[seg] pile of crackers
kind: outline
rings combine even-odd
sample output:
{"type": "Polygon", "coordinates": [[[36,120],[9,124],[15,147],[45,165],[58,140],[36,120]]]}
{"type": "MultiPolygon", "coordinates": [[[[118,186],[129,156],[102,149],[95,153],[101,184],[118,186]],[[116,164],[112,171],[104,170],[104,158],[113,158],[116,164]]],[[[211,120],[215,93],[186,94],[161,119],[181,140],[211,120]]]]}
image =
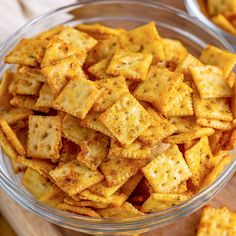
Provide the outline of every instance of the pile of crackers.
{"type": "Polygon", "coordinates": [[[163,210],[181,203],[212,183],[233,160],[229,153],[234,147],[236,140],[235,120],[236,116],[235,85],[235,75],[233,69],[236,62],[236,55],[210,45],[204,49],[199,59],[190,54],[178,40],[163,38],[158,34],[154,21],[132,30],[114,29],[98,24],[87,25],[83,24],[74,27],[60,26],[21,41],[4,59],[5,63],[14,64],[11,69],[4,72],[0,88],[0,105],[3,109],[0,114],[0,147],[10,159],[15,173],[24,172],[22,183],[38,200],[46,204],[67,211],[92,217],[117,218],[134,217],[163,210]]]}

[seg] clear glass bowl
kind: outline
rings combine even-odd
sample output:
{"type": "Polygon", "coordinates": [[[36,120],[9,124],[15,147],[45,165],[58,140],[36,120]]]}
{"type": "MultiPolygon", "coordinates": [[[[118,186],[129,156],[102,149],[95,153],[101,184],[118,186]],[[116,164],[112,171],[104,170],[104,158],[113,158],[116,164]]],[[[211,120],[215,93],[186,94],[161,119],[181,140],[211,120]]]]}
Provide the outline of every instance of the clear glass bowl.
{"type": "MultiPolygon", "coordinates": [[[[48,13],[33,20],[20,29],[13,35],[0,47],[0,76],[8,66],[4,64],[2,59],[17,43],[23,37],[29,37],[35,34],[60,24],[75,25],[81,23],[86,23],[99,22],[106,25],[114,27],[123,27],[127,29],[135,27],[146,23],[150,21],[155,21],[161,36],[177,39],[183,42],[193,55],[199,55],[201,51],[206,44],[212,44],[218,47],[232,51],[231,46],[221,37],[185,13],[157,2],[149,1],[135,1],[127,0],[111,1],[105,0],[101,1],[85,0],[73,5],[67,6],[48,13]]],[[[78,215],[51,208],[39,202],[25,190],[20,181],[21,176],[14,174],[7,157],[0,151],[0,185],[9,195],[13,199],[21,206],[55,224],[74,230],[86,233],[104,235],[128,235],[146,232],[157,228],[172,222],[197,210],[213,197],[229,180],[234,173],[236,168],[236,160],[229,165],[218,179],[210,186],[187,201],[179,205],[157,213],[131,219],[97,219],[78,215]]]]}
{"type": "Polygon", "coordinates": [[[196,17],[198,20],[218,34],[220,34],[227,39],[227,40],[234,48],[236,51],[236,36],[233,35],[227,32],[216,25],[204,15],[201,11],[197,0],[185,0],[185,5],[190,16],[196,17]]]}

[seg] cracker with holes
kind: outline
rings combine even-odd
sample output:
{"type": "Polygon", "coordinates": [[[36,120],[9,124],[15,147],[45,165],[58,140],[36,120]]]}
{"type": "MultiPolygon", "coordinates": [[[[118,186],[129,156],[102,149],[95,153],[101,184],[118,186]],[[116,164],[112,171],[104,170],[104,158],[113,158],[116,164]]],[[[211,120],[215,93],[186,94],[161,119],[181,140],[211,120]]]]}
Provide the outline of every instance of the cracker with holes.
{"type": "Polygon", "coordinates": [[[99,132],[104,134],[112,138],[114,138],[114,136],[111,132],[99,119],[99,116],[102,114],[99,112],[92,112],[88,114],[87,114],[85,118],[80,122],[81,126],[86,127],[99,132]]]}
{"type": "Polygon", "coordinates": [[[185,143],[187,139],[188,140],[191,140],[203,137],[204,136],[209,136],[213,134],[214,134],[215,130],[213,128],[203,127],[202,127],[197,126],[193,128],[193,129],[183,133],[177,134],[175,134],[166,138],[164,141],[168,143],[177,144],[185,143]]]}
{"type": "Polygon", "coordinates": [[[147,109],[147,110],[150,115],[152,116],[153,120],[151,126],[142,133],[138,138],[138,139],[147,144],[154,145],[161,141],[165,138],[175,133],[176,132],[176,128],[175,125],[171,124],[168,120],[158,114],[157,112],[150,108],[147,109]]]}
{"type": "Polygon", "coordinates": [[[78,51],[87,52],[93,48],[97,43],[97,42],[98,41],[91,37],[87,34],[83,32],[81,32],[73,28],[69,27],[65,27],[56,37],[64,41],[65,43],[70,44],[78,51]]]}
{"type": "Polygon", "coordinates": [[[101,114],[99,118],[101,121],[111,132],[119,141],[123,146],[128,146],[143,132],[151,125],[152,118],[133,96],[129,94],[124,94],[117,102],[105,111],[105,112],[101,114]]]}
{"type": "Polygon", "coordinates": [[[46,107],[36,107],[37,97],[33,96],[21,95],[15,95],[10,101],[10,103],[11,105],[19,108],[32,110],[46,113],[50,110],[46,107]]]}
{"type": "Polygon", "coordinates": [[[97,134],[91,137],[90,137],[86,140],[84,140],[80,146],[81,150],[77,157],[77,160],[92,170],[96,170],[100,164],[106,156],[107,155],[110,143],[110,138],[105,135],[98,133],[97,134]]]}
{"type": "Polygon", "coordinates": [[[33,111],[27,109],[21,108],[14,108],[14,107],[8,110],[2,111],[0,113],[0,118],[4,119],[9,125],[13,125],[17,123],[19,121],[26,119],[31,115],[33,114],[33,111]]]}
{"type": "Polygon", "coordinates": [[[74,79],[69,81],[67,85],[56,99],[54,103],[54,105],[57,109],[68,113],[81,119],[84,119],[96,100],[100,94],[94,82],[78,77],[74,79]]]}
{"type": "Polygon", "coordinates": [[[124,158],[139,159],[151,158],[151,156],[152,146],[148,145],[146,145],[140,141],[135,141],[127,147],[122,147],[118,141],[114,140],[112,140],[111,145],[109,151],[109,156],[120,158],[124,158]]]}
{"type": "Polygon", "coordinates": [[[110,63],[111,59],[112,58],[108,57],[103,59],[102,60],[88,68],[88,71],[94,76],[96,77],[94,78],[101,80],[99,79],[104,79],[111,78],[111,74],[110,76],[107,72],[107,68],[110,63]]]}
{"type": "Polygon", "coordinates": [[[172,94],[177,90],[177,88],[183,80],[183,75],[181,74],[172,72],[165,68],[159,68],[156,66],[152,66],[149,71],[146,80],[140,83],[137,87],[134,92],[134,95],[137,99],[146,101],[150,102],[160,110],[164,113],[169,107],[169,99],[172,94]]]}
{"type": "Polygon", "coordinates": [[[112,159],[105,160],[100,166],[100,168],[105,177],[106,180],[108,184],[108,186],[114,186],[118,185],[122,182],[129,179],[130,177],[134,175],[143,167],[147,164],[147,160],[143,159],[144,160],[121,158],[110,158],[112,159]]]}
{"type": "Polygon", "coordinates": [[[81,145],[83,141],[88,139],[89,137],[97,135],[95,131],[88,128],[85,128],[80,125],[81,120],[75,117],[68,114],[66,114],[63,118],[61,127],[62,133],[64,137],[78,145],[81,145]]]}
{"type": "MultiPolygon", "coordinates": [[[[52,38],[49,43],[47,47],[47,49],[45,53],[41,64],[41,68],[42,68],[51,64],[53,64],[57,61],[61,59],[63,59],[76,53],[76,49],[72,47],[72,46],[57,38],[52,38]]],[[[84,59],[85,61],[85,58],[84,59]]]]}
{"type": "Polygon", "coordinates": [[[154,159],[146,166],[142,170],[146,178],[155,192],[158,193],[170,193],[175,188],[182,182],[190,178],[191,176],[191,172],[184,159],[182,154],[179,150],[178,145],[174,145],[168,149],[163,153],[159,155],[154,159]]]}
{"type": "Polygon", "coordinates": [[[233,120],[233,116],[231,112],[229,100],[225,98],[217,99],[212,98],[210,99],[203,99],[196,93],[194,93],[193,99],[194,111],[196,116],[199,117],[209,119],[216,119],[224,121],[231,121],[233,120]]]}
{"type": "Polygon", "coordinates": [[[75,76],[79,76],[79,77],[84,79],[87,77],[86,76],[82,70],[79,61],[75,55],[73,55],[63,59],[57,61],[53,64],[49,65],[45,67],[41,70],[44,76],[46,81],[50,87],[51,90],[54,95],[58,95],[70,79],[71,79],[75,76]]]}
{"type": "Polygon", "coordinates": [[[53,108],[54,102],[55,101],[55,97],[51,91],[51,90],[48,84],[46,83],[44,83],[44,84],[40,90],[39,92],[39,96],[35,105],[37,106],[35,107],[42,107],[53,108]]]}
{"type": "Polygon", "coordinates": [[[234,54],[213,46],[207,46],[202,52],[200,57],[200,61],[205,64],[210,65],[216,66],[222,69],[223,71],[223,77],[226,78],[228,77],[230,73],[233,69],[236,62],[236,55],[234,54]]]}
{"type": "Polygon", "coordinates": [[[103,175],[98,171],[93,171],[75,161],[71,161],[64,164],[62,165],[53,170],[49,173],[51,177],[55,182],[58,187],[60,188],[70,196],[74,195],[95,184],[103,180],[103,175]]]}
{"type": "Polygon", "coordinates": [[[59,154],[61,138],[61,121],[60,117],[54,116],[38,116],[34,115],[29,117],[29,129],[27,147],[27,154],[29,157],[38,158],[55,159],[59,159],[59,154]]]}
{"type": "Polygon", "coordinates": [[[97,86],[100,91],[100,95],[93,105],[93,110],[101,112],[105,111],[108,108],[116,102],[124,93],[128,93],[129,91],[126,82],[125,77],[121,76],[117,77],[100,80],[95,82],[97,86]]]}
{"type": "Polygon", "coordinates": [[[127,202],[124,202],[120,207],[112,208],[101,209],[97,211],[103,218],[130,218],[140,216],[144,215],[143,214],[143,213],[139,211],[131,204],[127,202]]]}
{"type": "Polygon", "coordinates": [[[147,53],[137,53],[129,52],[122,50],[118,50],[114,55],[112,58],[110,63],[107,69],[107,73],[116,76],[123,76],[129,79],[137,81],[141,81],[146,79],[147,73],[150,65],[152,61],[152,55],[147,53]]]}
{"type": "Polygon", "coordinates": [[[231,97],[232,93],[231,89],[230,88],[226,82],[223,77],[223,72],[220,68],[213,66],[193,66],[195,67],[190,67],[191,74],[201,98],[205,99],[210,98],[220,98],[231,97]]]}
{"type": "Polygon", "coordinates": [[[209,170],[208,169],[208,163],[212,157],[212,155],[208,140],[208,137],[202,137],[196,144],[185,152],[185,158],[188,165],[192,173],[191,179],[194,186],[198,187],[199,188],[207,174],[209,170]]]}
{"type": "Polygon", "coordinates": [[[16,134],[4,119],[0,119],[0,127],[3,132],[5,135],[10,144],[12,145],[19,155],[25,155],[25,150],[22,144],[17,137],[16,134]]]}
{"type": "Polygon", "coordinates": [[[167,209],[171,207],[179,204],[185,201],[189,198],[189,196],[181,194],[174,194],[170,193],[165,194],[157,193],[153,193],[143,204],[140,210],[142,212],[148,213],[153,212],[159,212],[159,211],[167,209]]]}
{"type": "Polygon", "coordinates": [[[236,212],[232,211],[231,212],[228,208],[224,207],[217,209],[210,206],[205,206],[203,209],[200,221],[198,228],[197,236],[205,236],[210,235],[208,236],[219,235],[235,235],[236,216],[236,212]]]}

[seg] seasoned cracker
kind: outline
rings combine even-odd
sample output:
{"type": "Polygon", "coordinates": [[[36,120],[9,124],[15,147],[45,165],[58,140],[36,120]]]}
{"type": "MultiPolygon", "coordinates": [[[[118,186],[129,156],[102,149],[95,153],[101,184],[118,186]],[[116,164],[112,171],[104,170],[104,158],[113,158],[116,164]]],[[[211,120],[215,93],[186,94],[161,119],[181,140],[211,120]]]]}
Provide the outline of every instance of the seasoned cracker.
{"type": "Polygon", "coordinates": [[[99,214],[95,211],[90,208],[86,207],[80,207],[72,206],[68,204],[64,203],[60,203],[57,207],[58,209],[67,211],[69,212],[78,214],[92,217],[101,218],[99,214]]]}
{"type": "Polygon", "coordinates": [[[211,19],[213,23],[214,23],[221,28],[234,35],[236,35],[236,30],[233,24],[222,14],[218,14],[218,15],[214,17],[211,19]]]}
{"type": "Polygon", "coordinates": [[[151,125],[151,117],[132,95],[128,94],[124,94],[116,103],[109,108],[103,113],[101,114],[99,118],[101,121],[112,133],[119,141],[123,146],[128,146],[146,129],[151,125]]]}
{"type": "Polygon", "coordinates": [[[196,122],[195,121],[195,117],[193,116],[188,116],[184,117],[180,116],[173,116],[168,118],[169,122],[175,126],[177,130],[176,129],[175,133],[182,133],[187,132],[191,129],[194,128],[196,122]]]}
{"type": "Polygon", "coordinates": [[[185,158],[188,165],[192,173],[191,179],[194,186],[199,187],[206,176],[209,170],[208,169],[208,163],[209,161],[212,157],[212,155],[208,140],[208,137],[205,136],[200,139],[196,144],[185,152],[185,158]]]}
{"type": "Polygon", "coordinates": [[[134,92],[134,96],[140,100],[142,100],[150,102],[154,104],[157,108],[163,112],[169,107],[169,99],[172,93],[174,93],[179,85],[183,80],[183,75],[181,74],[172,72],[165,68],[163,69],[156,66],[152,66],[149,71],[146,80],[138,85],[134,92]]]}
{"type": "Polygon", "coordinates": [[[0,118],[4,119],[10,125],[16,124],[17,122],[25,119],[29,116],[33,114],[33,111],[27,109],[21,108],[14,108],[14,107],[8,110],[2,111],[0,113],[0,118]]]}
{"type": "Polygon", "coordinates": [[[236,62],[236,58],[235,54],[231,53],[216,47],[209,45],[209,46],[205,48],[202,52],[200,57],[200,61],[205,64],[210,65],[216,66],[222,69],[223,71],[223,77],[226,78],[228,77],[234,66],[236,62]]]}
{"type": "Polygon", "coordinates": [[[220,143],[221,145],[220,140],[222,136],[223,132],[222,130],[216,130],[215,133],[214,133],[210,136],[208,137],[209,141],[209,144],[211,148],[212,153],[214,154],[221,148],[220,145],[220,143]]]}
{"type": "Polygon", "coordinates": [[[69,80],[76,76],[78,76],[81,78],[85,79],[87,77],[86,76],[83,71],[82,72],[81,66],[79,61],[75,55],[73,55],[63,59],[57,61],[53,64],[49,65],[45,67],[41,70],[44,76],[46,81],[51,89],[51,90],[54,95],[58,95],[65,86],[69,80]]]}
{"type": "Polygon", "coordinates": [[[77,160],[92,170],[96,170],[107,154],[109,149],[110,141],[109,137],[100,133],[98,133],[94,136],[90,137],[86,140],[84,140],[80,146],[81,150],[77,157],[77,160]]]}
{"type": "Polygon", "coordinates": [[[108,186],[114,186],[118,185],[122,182],[129,179],[129,178],[137,173],[140,169],[146,165],[147,162],[144,158],[144,160],[119,158],[111,158],[113,159],[108,159],[104,161],[103,162],[100,166],[100,168],[105,177],[106,180],[108,184],[108,186]]]}
{"type": "Polygon", "coordinates": [[[95,184],[103,180],[103,175],[98,171],[93,171],[82,165],[81,165],[76,161],[71,161],[57,167],[49,173],[51,177],[55,182],[58,187],[60,188],[70,196],[74,195],[95,184]]]}
{"type": "Polygon", "coordinates": [[[228,130],[232,129],[232,122],[227,121],[223,121],[214,119],[198,118],[196,119],[196,123],[202,126],[209,127],[216,129],[223,130],[228,130]]]}
{"type": "Polygon", "coordinates": [[[201,98],[205,99],[210,98],[220,98],[231,97],[232,93],[224,78],[223,77],[223,71],[217,67],[213,66],[193,66],[195,67],[190,67],[190,70],[194,81],[201,98]]]}
{"type": "Polygon", "coordinates": [[[106,127],[99,119],[99,116],[102,114],[99,112],[92,112],[88,114],[87,114],[85,118],[79,123],[84,127],[86,127],[99,132],[104,134],[112,138],[114,138],[114,136],[106,127]]]}
{"type": "Polygon", "coordinates": [[[3,73],[2,78],[0,85],[0,104],[1,108],[3,108],[7,109],[11,107],[10,101],[12,97],[12,96],[9,92],[9,87],[13,80],[15,76],[15,73],[14,73],[9,70],[7,70],[3,73]]]}
{"type": "Polygon", "coordinates": [[[140,81],[145,80],[148,72],[149,67],[152,61],[152,55],[147,53],[138,53],[128,52],[123,50],[119,50],[118,49],[112,58],[110,63],[107,69],[107,73],[116,76],[123,76],[127,78],[128,79],[140,81]]]}
{"type": "Polygon", "coordinates": [[[54,103],[55,108],[62,111],[66,112],[79,118],[84,119],[92,106],[99,95],[99,91],[96,86],[94,82],[78,77],[77,77],[72,80],[70,80],[66,86],[60,94],[56,99],[54,103]]]}
{"type": "Polygon", "coordinates": [[[197,236],[206,236],[227,235],[235,235],[236,231],[235,229],[236,223],[236,212],[231,211],[225,207],[223,207],[219,209],[214,208],[210,206],[204,206],[202,214],[198,228],[197,236]]]}
{"type": "Polygon", "coordinates": [[[130,203],[126,202],[119,207],[114,208],[110,208],[102,209],[98,210],[98,213],[104,218],[122,218],[122,219],[126,218],[130,218],[144,215],[134,207],[130,203]]]}
{"type": "Polygon", "coordinates": [[[140,210],[141,211],[146,213],[157,212],[170,208],[173,206],[177,205],[185,201],[189,198],[189,196],[180,194],[163,194],[153,193],[143,204],[140,210]]]}
{"type": "Polygon", "coordinates": [[[14,106],[19,108],[32,110],[46,113],[50,110],[46,107],[38,107],[36,106],[37,98],[33,96],[21,95],[16,95],[10,100],[10,104],[14,106]]]}
{"type": "Polygon", "coordinates": [[[173,135],[165,139],[165,142],[169,143],[178,144],[185,143],[186,140],[191,140],[203,137],[204,136],[208,136],[212,135],[215,131],[215,130],[211,128],[201,127],[194,127],[193,129],[183,133],[173,135]]]}
{"type": "Polygon", "coordinates": [[[118,101],[121,96],[125,93],[127,93],[130,91],[129,90],[126,83],[125,77],[121,76],[118,77],[105,79],[100,80],[95,82],[97,86],[97,87],[100,91],[100,95],[93,105],[93,110],[100,112],[102,112],[109,108],[112,105],[117,101],[118,101]]]}
{"type": "Polygon", "coordinates": [[[55,99],[55,97],[52,93],[50,88],[48,84],[47,85],[46,81],[42,87],[39,92],[39,96],[35,105],[37,106],[35,107],[42,107],[53,108],[54,103],[55,99]]]}
{"type": "Polygon", "coordinates": [[[174,189],[182,182],[186,180],[191,176],[191,172],[188,167],[177,145],[173,145],[163,153],[159,155],[154,159],[146,166],[142,170],[146,179],[147,179],[151,186],[153,190],[157,193],[170,193],[174,189]]]}
{"type": "Polygon", "coordinates": [[[207,7],[210,15],[216,15],[220,13],[224,13],[230,11],[235,12],[236,10],[236,5],[235,1],[229,0],[208,0],[207,3],[207,7]]]}
{"type": "Polygon", "coordinates": [[[220,162],[223,158],[227,156],[227,158],[230,156],[230,152],[226,150],[218,150],[211,158],[208,163],[207,162],[209,168],[216,167],[220,162]]]}
{"type": "Polygon", "coordinates": [[[22,67],[21,65],[18,71],[21,77],[23,78],[27,78],[31,80],[35,80],[39,82],[45,82],[45,79],[39,68],[31,67],[22,65],[22,67]]]}
{"type": "Polygon", "coordinates": [[[20,155],[25,155],[25,150],[23,146],[17,137],[15,133],[12,129],[4,119],[0,119],[0,125],[1,129],[5,135],[7,139],[9,142],[17,152],[20,155]]]}
{"type": "Polygon", "coordinates": [[[60,155],[59,154],[61,139],[61,121],[60,117],[52,116],[38,116],[34,115],[29,117],[29,127],[27,147],[27,156],[35,158],[58,159],[59,159],[60,155]]]}
{"type": "Polygon", "coordinates": [[[156,112],[153,109],[149,108],[147,110],[150,115],[152,116],[153,120],[151,126],[142,133],[138,138],[138,139],[147,144],[155,145],[156,144],[161,141],[165,138],[175,133],[177,129],[176,127],[169,122],[163,117],[162,117],[156,112]]]}
{"type": "Polygon", "coordinates": [[[69,140],[70,140],[78,145],[81,145],[83,141],[88,139],[90,137],[96,135],[96,133],[95,131],[88,128],[85,128],[80,125],[80,119],[77,118],[68,114],[66,114],[63,119],[62,121],[62,125],[61,127],[63,135],[69,140]]]}

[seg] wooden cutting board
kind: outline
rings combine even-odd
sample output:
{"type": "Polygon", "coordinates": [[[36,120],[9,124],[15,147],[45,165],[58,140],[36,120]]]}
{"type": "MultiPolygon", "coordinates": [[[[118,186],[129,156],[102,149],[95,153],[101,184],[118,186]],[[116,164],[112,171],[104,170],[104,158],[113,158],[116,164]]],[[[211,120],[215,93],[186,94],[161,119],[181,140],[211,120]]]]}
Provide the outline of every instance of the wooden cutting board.
{"type": "MultiPolygon", "coordinates": [[[[54,225],[28,212],[24,209],[18,205],[12,200],[2,191],[0,191],[0,210],[4,217],[8,220],[12,227],[19,236],[55,236],[84,236],[85,234],[80,233],[65,229],[54,225]]],[[[198,211],[167,226],[157,230],[143,234],[142,236],[184,236],[191,236],[195,235],[195,230],[198,223],[201,212],[199,209],[198,211]]],[[[236,203],[235,199],[236,193],[236,175],[234,175],[230,182],[219,192],[215,198],[211,200],[209,204],[216,207],[220,207],[224,205],[231,209],[236,211],[236,203]]],[[[185,10],[185,8],[182,0],[158,0],[160,1],[178,8],[185,10]]]]}

